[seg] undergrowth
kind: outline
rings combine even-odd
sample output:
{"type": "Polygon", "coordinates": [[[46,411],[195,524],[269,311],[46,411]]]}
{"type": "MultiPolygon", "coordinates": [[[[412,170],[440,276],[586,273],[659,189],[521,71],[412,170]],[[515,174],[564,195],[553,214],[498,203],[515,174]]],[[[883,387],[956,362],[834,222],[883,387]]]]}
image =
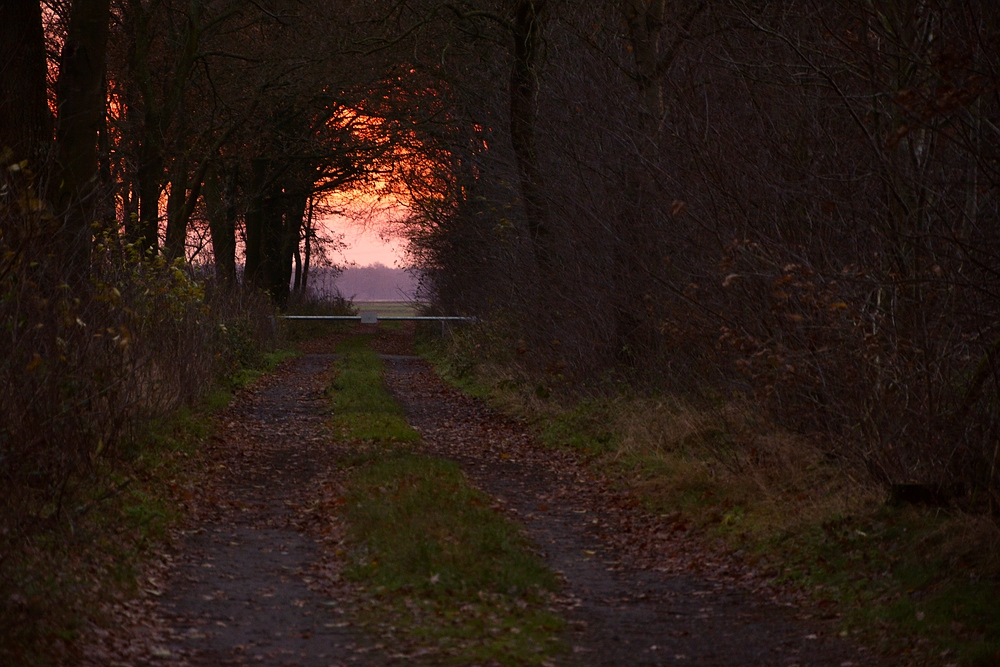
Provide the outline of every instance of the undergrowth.
{"type": "Polygon", "coordinates": [[[620,390],[582,393],[558,384],[552,373],[535,374],[520,366],[509,344],[483,331],[465,330],[442,344],[429,339],[420,346],[442,375],[468,393],[487,398],[496,407],[531,421],[543,445],[572,450],[643,502],[648,511],[665,517],[675,529],[694,528],[696,533],[739,550],[782,583],[810,595],[822,615],[840,619],[842,633],[878,646],[886,656],[907,656],[923,664],[1000,665],[1000,608],[994,603],[1000,588],[1000,534],[992,517],[963,512],[959,508],[890,504],[888,490],[874,481],[861,462],[830,455],[819,438],[787,432],[773,425],[753,403],[739,398],[689,401],[675,396],[638,395],[620,390]]]}
{"type": "Polygon", "coordinates": [[[139,575],[145,562],[156,557],[169,541],[171,528],[184,516],[186,502],[193,494],[203,446],[213,432],[212,414],[228,406],[234,392],[245,387],[289,357],[291,353],[281,350],[261,355],[255,368],[243,368],[222,380],[192,407],[185,406],[147,423],[135,439],[123,444],[115,461],[103,460],[96,463],[91,477],[80,481],[74,505],[66,509],[61,521],[36,531],[16,549],[7,550],[3,564],[3,590],[8,604],[0,608],[0,656],[4,663],[28,666],[59,664],[72,660],[77,653],[76,641],[92,626],[102,627],[113,621],[108,614],[108,604],[140,593],[139,575]]]}
{"type": "Polygon", "coordinates": [[[382,361],[366,346],[368,337],[356,336],[341,342],[337,374],[330,391],[334,427],[355,446],[344,509],[351,547],[346,577],[362,584],[369,596],[358,604],[360,619],[370,630],[402,635],[414,652],[447,664],[496,661],[506,665],[538,665],[564,648],[558,637],[563,621],[546,607],[559,582],[531,550],[517,526],[492,510],[487,496],[469,486],[456,463],[413,453],[410,445],[419,439],[382,385],[382,361]]]}
{"type": "Polygon", "coordinates": [[[163,541],[182,510],[186,473],[207,433],[209,411],[228,402],[224,394],[245,384],[275,360],[267,354],[276,344],[268,296],[215,280],[183,262],[145,254],[115,229],[96,224],[87,262],[68,262],[53,240],[59,221],[39,199],[38,185],[27,169],[0,171],[0,331],[6,343],[0,348],[0,517],[0,664],[43,665],[72,660],[76,640],[87,627],[103,623],[102,612],[113,599],[134,593],[136,568],[163,541]]]}

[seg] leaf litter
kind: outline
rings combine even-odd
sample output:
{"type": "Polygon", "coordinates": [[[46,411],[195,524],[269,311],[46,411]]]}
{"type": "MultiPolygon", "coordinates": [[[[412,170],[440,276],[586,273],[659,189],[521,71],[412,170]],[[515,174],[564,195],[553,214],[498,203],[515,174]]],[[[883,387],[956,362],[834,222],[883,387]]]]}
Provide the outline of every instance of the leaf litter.
{"type": "MultiPolygon", "coordinates": [[[[166,549],[148,563],[144,592],[109,609],[107,629],[91,628],[79,665],[353,665],[439,662],[439,648],[405,646],[397,639],[389,613],[377,639],[360,632],[353,622],[364,608],[376,613],[381,605],[377,594],[344,580],[346,531],[341,512],[345,496],[339,464],[347,446],[323,431],[323,391],[333,343],[325,340],[240,395],[220,418],[199,479],[185,502],[189,516],[166,549]]],[[[406,332],[379,332],[372,346],[386,356],[386,384],[423,440],[422,452],[459,462],[471,483],[491,496],[493,508],[521,524],[546,563],[560,575],[564,585],[552,606],[568,621],[571,654],[542,664],[605,665],[874,665],[873,654],[838,637],[835,619],[824,619],[805,593],[781,587],[743,555],[728,552],[674,516],[653,516],[569,453],[541,447],[527,427],[452,389],[415,356],[406,332]]]]}
{"type": "Polygon", "coordinates": [[[390,392],[403,407],[411,424],[422,436],[422,452],[459,462],[472,484],[493,497],[495,508],[522,524],[548,563],[565,581],[559,607],[572,629],[573,663],[591,665],[715,664],[720,665],[873,665],[877,657],[839,637],[836,619],[822,619],[805,592],[786,589],[745,557],[711,542],[677,515],[655,516],[643,510],[637,498],[622,492],[569,452],[554,450],[538,444],[527,425],[514,421],[443,382],[424,360],[414,357],[387,357],[386,382],[390,392]]]}
{"type": "Polygon", "coordinates": [[[361,636],[347,619],[346,598],[324,594],[327,583],[338,581],[338,565],[322,560],[323,547],[315,533],[304,530],[320,503],[312,492],[316,481],[341,458],[337,443],[323,431],[325,373],[333,358],[330,354],[312,354],[295,359],[236,396],[230,407],[216,418],[216,429],[186,503],[187,517],[147,576],[159,585],[110,611],[109,630],[92,632],[79,663],[90,666],[111,664],[180,666],[253,664],[314,666],[383,664],[384,658],[372,639],[361,636]]]}

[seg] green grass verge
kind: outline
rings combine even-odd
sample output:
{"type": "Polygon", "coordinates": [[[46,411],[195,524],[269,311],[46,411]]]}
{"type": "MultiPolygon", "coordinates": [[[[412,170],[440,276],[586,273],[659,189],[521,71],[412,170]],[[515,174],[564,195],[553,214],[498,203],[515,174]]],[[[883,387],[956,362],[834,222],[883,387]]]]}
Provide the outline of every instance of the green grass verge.
{"type": "Polygon", "coordinates": [[[354,308],[359,312],[366,311],[375,311],[380,316],[410,316],[418,314],[420,307],[418,304],[407,301],[358,301],[353,303],[354,308]]]}
{"type": "Polygon", "coordinates": [[[447,342],[426,338],[418,350],[433,362],[441,375],[467,393],[488,399],[495,407],[530,421],[544,445],[574,451],[644,504],[650,512],[669,517],[674,526],[697,527],[703,534],[722,539],[783,581],[812,595],[821,614],[839,617],[842,633],[878,647],[887,656],[909,655],[919,664],[958,664],[969,667],[1000,664],[1000,541],[994,519],[946,509],[889,505],[875,484],[857,482],[853,472],[811,444],[788,434],[768,432],[759,415],[738,410],[721,415],[685,407],[669,400],[622,395],[584,400],[545,400],[535,388],[538,381],[516,367],[508,345],[471,330],[447,342]]]}
{"type": "Polygon", "coordinates": [[[827,498],[804,497],[800,490],[812,479],[828,477],[821,464],[783,489],[770,486],[767,500],[761,498],[759,470],[736,468],[733,454],[714,443],[711,457],[695,442],[685,450],[666,453],[625,446],[625,437],[607,417],[610,402],[589,402],[542,418],[537,423],[540,439],[550,446],[575,450],[640,498],[650,512],[674,517],[675,523],[694,525],[712,537],[719,537],[778,575],[778,580],[809,592],[824,613],[840,614],[842,635],[862,638],[888,655],[933,654],[967,667],[1000,665],[1000,583],[990,551],[996,548],[988,520],[934,508],[886,505],[879,497],[857,500],[834,497],[851,493],[850,486],[834,487],[827,498]]]}
{"type": "Polygon", "coordinates": [[[74,663],[74,643],[88,624],[104,627],[115,621],[107,616],[109,603],[138,595],[155,584],[137,579],[143,567],[163,549],[172,527],[184,516],[184,503],[194,495],[201,448],[213,433],[212,415],[228,406],[234,393],[272,370],[295,353],[280,351],[263,355],[261,366],[240,370],[221,382],[194,407],[183,407],[168,416],[145,423],[143,431],[96,461],[86,475],[74,481],[74,503],[15,549],[7,549],[0,539],[0,599],[0,664],[30,667],[74,663]]]}
{"type": "Polygon", "coordinates": [[[182,500],[191,493],[189,471],[198,449],[210,432],[210,421],[205,413],[184,409],[167,419],[160,420],[119,456],[127,457],[125,461],[100,461],[81,484],[77,505],[65,509],[57,523],[37,532],[3,563],[5,581],[2,590],[8,597],[0,615],[0,663],[30,666],[60,664],[67,662],[82,628],[90,623],[102,627],[113,621],[105,616],[108,602],[137,595],[142,587],[137,578],[143,563],[161,550],[170,529],[183,514],[182,500]]]}
{"type": "Polygon", "coordinates": [[[358,325],[354,322],[328,321],[294,320],[292,321],[284,321],[279,325],[286,340],[292,343],[299,343],[326,338],[332,335],[348,334],[358,325]]]}
{"type": "MultiPolygon", "coordinates": [[[[338,334],[349,332],[357,325],[351,322],[315,320],[279,320],[279,326],[286,340],[296,343],[328,337],[332,334],[338,334]]],[[[286,315],[338,316],[353,315],[359,314],[357,308],[348,300],[341,298],[336,297],[328,299],[306,299],[291,304],[286,315]]]]}
{"type": "Polygon", "coordinates": [[[265,353],[261,356],[261,363],[251,367],[240,368],[222,380],[216,388],[209,392],[203,400],[203,404],[211,411],[224,408],[229,402],[235,392],[251,384],[264,375],[274,371],[280,364],[299,355],[297,351],[290,349],[281,349],[265,353]]]}
{"type": "Polygon", "coordinates": [[[517,526],[490,509],[490,498],[469,486],[456,463],[412,453],[408,445],[419,439],[382,385],[382,361],[366,347],[367,337],[360,336],[345,340],[339,350],[343,355],[330,391],[335,427],[357,447],[347,485],[347,501],[343,506],[349,529],[348,578],[363,585],[369,596],[360,605],[359,619],[373,631],[401,636],[404,644],[435,662],[458,665],[495,660],[505,665],[538,665],[566,648],[558,637],[564,622],[547,607],[550,596],[558,587],[558,580],[532,551],[517,526]]]}
{"type": "Polygon", "coordinates": [[[995,603],[1000,592],[995,573],[982,572],[982,533],[961,517],[924,508],[884,506],[864,515],[831,518],[819,525],[806,526],[792,534],[775,536],[755,546],[756,551],[772,562],[779,563],[781,579],[811,591],[820,604],[843,612],[842,634],[861,635],[890,655],[936,654],[949,662],[974,667],[1000,664],[1000,607],[995,603]]]}

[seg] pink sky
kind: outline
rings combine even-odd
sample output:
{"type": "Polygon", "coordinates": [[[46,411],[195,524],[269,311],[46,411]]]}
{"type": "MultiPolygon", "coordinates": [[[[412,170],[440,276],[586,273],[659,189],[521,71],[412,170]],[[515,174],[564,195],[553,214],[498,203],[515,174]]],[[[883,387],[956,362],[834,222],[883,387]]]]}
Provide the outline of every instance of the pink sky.
{"type": "Polygon", "coordinates": [[[398,239],[387,240],[380,238],[377,230],[365,228],[355,223],[349,218],[334,215],[323,220],[323,224],[330,230],[337,233],[344,234],[344,240],[348,245],[343,254],[343,261],[361,266],[380,263],[390,267],[401,267],[404,243],[398,239]]]}

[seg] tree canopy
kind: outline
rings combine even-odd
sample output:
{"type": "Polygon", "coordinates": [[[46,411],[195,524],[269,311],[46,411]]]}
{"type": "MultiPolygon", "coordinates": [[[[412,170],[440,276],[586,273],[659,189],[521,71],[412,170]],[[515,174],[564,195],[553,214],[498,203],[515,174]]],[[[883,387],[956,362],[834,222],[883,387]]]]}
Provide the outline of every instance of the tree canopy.
{"type": "Polygon", "coordinates": [[[286,0],[49,0],[0,4],[0,138],[7,166],[30,165],[46,182],[40,198],[51,215],[47,234],[70,273],[86,272],[97,229],[118,229],[145,254],[212,262],[221,281],[258,286],[283,306],[295,289],[305,289],[315,212],[333,192],[396,198],[410,212],[401,227],[430,299],[443,311],[496,315],[530,351],[525,359],[578,383],[607,373],[674,390],[752,394],[797,428],[819,428],[851,448],[874,447],[879,474],[894,479],[946,464],[972,470],[990,458],[997,428],[998,264],[998,11],[991,3],[901,0],[751,1],[639,0],[575,3],[558,0],[381,0],[373,2],[286,0]],[[904,433],[921,447],[895,446],[904,433]]]}

